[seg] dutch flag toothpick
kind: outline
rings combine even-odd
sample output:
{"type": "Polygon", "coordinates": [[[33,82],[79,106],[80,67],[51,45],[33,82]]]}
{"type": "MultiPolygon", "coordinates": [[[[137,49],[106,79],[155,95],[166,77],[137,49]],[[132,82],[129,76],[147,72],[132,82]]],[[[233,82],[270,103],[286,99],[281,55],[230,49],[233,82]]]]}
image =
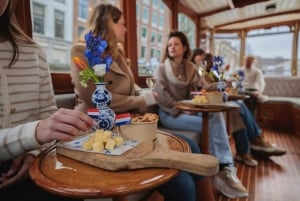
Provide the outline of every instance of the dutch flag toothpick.
{"type": "Polygon", "coordinates": [[[131,117],[130,113],[124,113],[122,114],[118,114],[117,113],[115,122],[116,126],[119,126],[129,124],[131,123],[131,117]]]}

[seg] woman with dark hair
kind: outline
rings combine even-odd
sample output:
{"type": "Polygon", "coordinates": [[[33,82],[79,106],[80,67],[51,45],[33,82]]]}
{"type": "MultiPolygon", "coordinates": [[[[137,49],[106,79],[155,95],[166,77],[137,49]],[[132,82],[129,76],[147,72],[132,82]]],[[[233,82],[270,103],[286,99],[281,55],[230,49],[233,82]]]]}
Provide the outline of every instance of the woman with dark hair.
{"type": "Polygon", "coordinates": [[[62,197],[47,192],[36,186],[29,176],[29,169],[36,155],[38,154],[45,143],[53,143],[57,140],[61,140],[68,141],[72,140],[83,131],[87,131],[93,124],[93,120],[87,115],[81,112],[65,109],[57,110],[54,97],[49,70],[46,57],[42,49],[23,32],[17,22],[14,14],[16,4],[20,1],[16,0],[0,0],[0,50],[1,54],[0,65],[0,158],[0,195],[1,199],[10,200],[43,200],[47,201],[60,200],[77,200],[77,199],[62,197]]]}
{"type": "MultiPolygon", "coordinates": [[[[202,113],[193,113],[180,111],[176,106],[177,102],[182,100],[191,99],[190,92],[197,85],[200,78],[194,64],[190,62],[191,50],[187,37],[183,32],[177,31],[173,31],[169,35],[162,63],[156,70],[154,77],[156,80],[156,84],[154,90],[157,94],[157,99],[159,106],[159,115],[161,124],[165,127],[176,130],[177,129],[195,131],[201,135],[202,129],[202,113]]],[[[227,135],[224,118],[221,113],[210,113],[209,126],[209,152],[218,158],[220,163],[220,171],[214,178],[215,185],[223,194],[231,198],[243,197],[248,196],[247,190],[236,176],[236,170],[233,164],[233,158],[227,135]]]]}

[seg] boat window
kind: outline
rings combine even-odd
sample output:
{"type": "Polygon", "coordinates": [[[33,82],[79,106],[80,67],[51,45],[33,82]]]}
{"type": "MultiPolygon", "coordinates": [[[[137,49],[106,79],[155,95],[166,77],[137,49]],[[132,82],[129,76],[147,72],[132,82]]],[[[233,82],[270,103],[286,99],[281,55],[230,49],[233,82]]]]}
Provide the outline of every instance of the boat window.
{"type": "MultiPolygon", "coordinates": [[[[74,42],[78,40],[86,28],[88,17],[94,6],[98,4],[100,1],[90,1],[83,0],[73,1],[58,0],[54,1],[43,1],[31,0],[30,2],[33,31],[32,35],[34,40],[43,48],[46,53],[51,72],[69,72],[71,60],[70,55],[70,50],[74,42]]],[[[111,0],[109,1],[101,1],[104,3],[110,3],[119,7],[119,9],[121,0],[111,0]]]]}
{"type": "Polygon", "coordinates": [[[288,26],[284,27],[280,27],[269,29],[260,30],[252,31],[247,34],[246,41],[246,47],[245,51],[246,55],[251,55],[255,56],[256,60],[255,65],[263,71],[264,75],[281,75],[292,76],[292,47],[293,35],[288,26]]]}
{"type": "Polygon", "coordinates": [[[186,34],[189,40],[189,45],[190,43],[191,49],[197,48],[196,47],[196,40],[195,36],[196,30],[195,23],[187,16],[185,14],[179,13],[178,18],[178,29],[186,34]]]}
{"type": "Polygon", "coordinates": [[[169,11],[168,7],[160,0],[150,1],[141,0],[137,0],[136,9],[137,21],[137,36],[138,68],[138,76],[142,77],[151,76],[157,66],[160,62],[163,51],[164,50],[170,28],[169,11]]]}
{"type": "Polygon", "coordinates": [[[214,55],[223,57],[224,63],[225,65],[229,64],[230,65],[230,69],[232,70],[236,69],[239,65],[239,60],[240,54],[239,56],[240,48],[240,40],[237,33],[216,33],[215,36],[215,42],[214,40],[215,46],[213,54],[215,54],[214,55]]]}

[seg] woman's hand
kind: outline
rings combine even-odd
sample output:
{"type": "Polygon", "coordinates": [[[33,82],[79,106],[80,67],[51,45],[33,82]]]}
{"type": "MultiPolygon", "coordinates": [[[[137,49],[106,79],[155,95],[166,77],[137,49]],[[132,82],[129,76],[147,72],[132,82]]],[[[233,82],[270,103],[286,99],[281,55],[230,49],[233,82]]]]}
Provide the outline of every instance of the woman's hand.
{"type": "Polygon", "coordinates": [[[87,132],[89,128],[96,124],[91,117],[84,113],[79,111],[67,109],[60,109],[48,118],[40,122],[36,130],[36,137],[39,143],[43,144],[50,142],[54,140],[71,141],[82,132],[87,132]]]}
{"type": "Polygon", "coordinates": [[[34,160],[34,156],[30,154],[24,154],[15,158],[12,163],[7,173],[3,173],[0,177],[0,189],[6,187],[10,186],[17,183],[21,182],[28,178],[29,174],[29,169],[31,165],[34,160]]]}

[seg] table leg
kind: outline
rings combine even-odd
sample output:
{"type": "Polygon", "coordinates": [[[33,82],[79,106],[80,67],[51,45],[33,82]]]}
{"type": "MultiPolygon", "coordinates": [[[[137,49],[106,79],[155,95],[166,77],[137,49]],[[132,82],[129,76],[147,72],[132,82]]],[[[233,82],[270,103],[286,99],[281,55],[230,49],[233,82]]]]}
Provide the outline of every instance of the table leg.
{"type": "Polygon", "coordinates": [[[209,113],[207,112],[203,112],[202,115],[202,127],[201,144],[201,152],[205,154],[209,154],[209,113]]]}

